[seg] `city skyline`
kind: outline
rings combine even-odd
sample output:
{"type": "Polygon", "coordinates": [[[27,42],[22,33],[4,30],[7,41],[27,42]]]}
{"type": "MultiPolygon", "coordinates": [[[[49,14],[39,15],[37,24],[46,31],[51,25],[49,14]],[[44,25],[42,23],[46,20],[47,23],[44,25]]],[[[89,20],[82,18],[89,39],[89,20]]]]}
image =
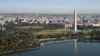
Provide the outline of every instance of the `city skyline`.
{"type": "Polygon", "coordinates": [[[63,14],[63,13],[67,14],[68,13],[73,13],[74,8],[75,9],[79,12],[77,13],[100,13],[99,9],[100,10],[99,4],[100,6],[99,2],[100,2],[99,0],[76,0],[78,1],[74,0],[0,0],[0,13],[51,13],[49,14],[56,13],[63,14]]]}

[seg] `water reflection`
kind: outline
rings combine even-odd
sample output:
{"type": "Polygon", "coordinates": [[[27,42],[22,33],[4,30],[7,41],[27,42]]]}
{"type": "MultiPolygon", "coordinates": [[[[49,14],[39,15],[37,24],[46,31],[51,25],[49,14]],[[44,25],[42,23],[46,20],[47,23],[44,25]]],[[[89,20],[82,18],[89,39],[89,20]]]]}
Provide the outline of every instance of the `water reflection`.
{"type": "Polygon", "coordinates": [[[78,52],[77,45],[77,40],[74,40],[73,42],[74,52],[74,56],[78,56],[78,52]]]}

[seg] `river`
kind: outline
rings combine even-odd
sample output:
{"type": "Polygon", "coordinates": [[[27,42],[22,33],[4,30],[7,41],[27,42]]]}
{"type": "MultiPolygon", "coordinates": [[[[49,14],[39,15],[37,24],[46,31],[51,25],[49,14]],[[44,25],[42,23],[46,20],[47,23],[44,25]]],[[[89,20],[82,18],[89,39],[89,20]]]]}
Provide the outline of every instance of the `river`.
{"type": "Polygon", "coordinates": [[[100,56],[100,43],[98,42],[64,42],[62,43],[50,44],[42,46],[41,48],[35,50],[25,51],[17,52],[13,53],[5,54],[0,55],[1,56],[100,56]]]}

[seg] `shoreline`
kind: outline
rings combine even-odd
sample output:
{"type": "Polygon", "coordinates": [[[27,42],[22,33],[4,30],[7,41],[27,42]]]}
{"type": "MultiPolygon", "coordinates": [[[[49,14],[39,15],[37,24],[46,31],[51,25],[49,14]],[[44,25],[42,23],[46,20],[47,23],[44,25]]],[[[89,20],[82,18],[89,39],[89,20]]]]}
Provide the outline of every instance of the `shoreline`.
{"type": "Polygon", "coordinates": [[[42,47],[43,46],[39,46],[39,47],[26,49],[19,50],[13,51],[9,51],[0,53],[0,55],[5,54],[11,53],[24,51],[33,50],[37,49],[42,47]]]}
{"type": "MultiPolygon", "coordinates": [[[[14,53],[14,52],[29,51],[29,50],[35,50],[35,49],[41,48],[42,46],[44,46],[44,45],[48,45],[48,44],[64,43],[64,42],[76,41],[76,40],[65,40],[65,41],[56,41],[56,42],[40,43],[40,46],[35,48],[29,48],[29,49],[21,49],[21,50],[16,50],[16,51],[7,51],[7,52],[2,52],[2,53],[0,53],[1,56],[2,54],[14,53]]],[[[99,42],[97,40],[96,41],[92,41],[92,42],[99,42]]],[[[91,41],[84,41],[84,42],[91,42],[91,41]]],[[[81,42],[80,40],[79,42],[81,42]]],[[[78,41],[78,40],[77,40],[78,41]]],[[[82,41],[83,42],[83,41],[82,41]]]]}

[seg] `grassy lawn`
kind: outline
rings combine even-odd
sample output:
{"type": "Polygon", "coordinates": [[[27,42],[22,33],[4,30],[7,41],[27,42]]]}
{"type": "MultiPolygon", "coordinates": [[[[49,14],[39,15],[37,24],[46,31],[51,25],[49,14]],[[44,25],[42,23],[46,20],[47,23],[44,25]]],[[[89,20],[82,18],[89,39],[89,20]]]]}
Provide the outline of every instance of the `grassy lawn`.
{"type": "Polygon", "coordinates": [[[44,35],[45,34],[49,35],[47,34],[54,35],[55,34],[66,33],[73,30],[69,29],[57,29],[55,30],[45,30],[37,32],[32,32],[35,34],[39,34],[37,35],[42,34],[44,35]]]}
{"type": "MultiPolygon", "coordinates": [[[[75,33],[73,29],[65,29],[65,28],[62,28],[62,29],[54,29],[54,30],[49,30],[49,29],[48,30],[43,29],[43,27],[37,27],[37,26],[23,26],[23,27],[21,26],[21,27],[16,27],[23,30],[24,29],[26,32],[32,32],[33,33],[33,35],[55,35],[55,34],[62,34],[62,33],[65,33],[66,34],[70,32],[72,32],[75,33]],[[28,31],[27,29],[29,29],[28,31]],[[30,29],[31,31],[29,31],[30,29]],[[26,29],[26,30],[25,30],[26,29]],[[39,29],[40,29],[40,30],[39,29]],[[38,30],[39,30],[39,31],[38,30]]],[[[79,30],[77,32],[84,32],[84,33],[87,33],[91,31],[91,29],[88,29],[88,30],[79,30]]]]}

